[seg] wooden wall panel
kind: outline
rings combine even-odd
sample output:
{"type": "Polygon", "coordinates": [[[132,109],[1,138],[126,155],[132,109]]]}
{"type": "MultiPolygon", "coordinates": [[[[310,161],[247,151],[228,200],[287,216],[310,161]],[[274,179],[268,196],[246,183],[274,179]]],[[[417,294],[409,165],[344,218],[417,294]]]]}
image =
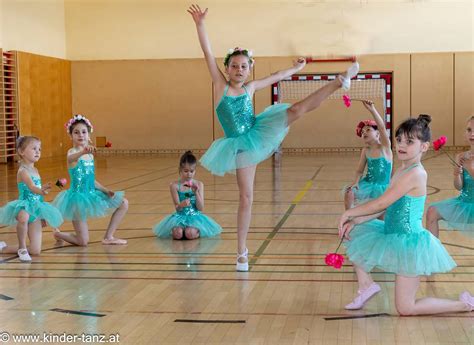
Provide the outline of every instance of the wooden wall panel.
{"type": "Polygon", "coordinates": [[[454,71],[455,75],[454,80],[454,98],[455,102],[454,107],[454,119],[455,141],[455,145],[459,146],[463,146],[467,145],[464,134],[465,132],[467,118],[474,115],[474,53],[470,52],[465,53],[455,53],[454,71]]]}
{"type": "MultiPolygon", "coordinates": [[[[91,117],[96,127],[96,136],[106,136],[113,144],[113,148],[124,149],[154,149],[163,150],[206,149],[214,138],[220,138],[223,134],[214,111],[211,81],[203,58],[175,60],[82,61],[72,63],[73,110],[91,117]]],[[[440,54],[396,54],[360,56],[361,72],[393,72],[392,108],[393,114],[392,123],[393,129],[412,114],[428,113],[433,116],[433,136],[446,135],[453,141],[454,124],[463,119],[463,115],[454,116],[454,93],[453,54],[444,53],[440,54]]],[[[349,112],[339,100],[329,100],[316,111],[293,125],[284,144],[285,148],[360,147],[363,143],[353,134],[355,125],[359,120],[370,116],[360,104],[355,103],[349,112]]],[[[458,111],[463,114],[472,109],[471,82],[464,76],[470,73],[472,53],[461,53],[459,57],[456,80],[461,83],[456,88],[458,111]]],[[[255,66],[254,77],[260,78],[292,65],[292,57],[259,57],[255,66]]],[[[330,73],[343,71],[349,63],[337,63],[327,64],[309,64],[303,72],[330,73]]],[[[267,88],[256,93],[254,100],[256,113],[260,112],[271,103],[271,91],[267,88]]],[[[380,100],[376,100],[378,106],[381,111],[380,100]]]]}
{"type": "Polygon", "coordinates": [[[208,147],[212,140],[213,122],[211,82],[204,61],[200,59],[185,59],[181,60],[138,60],[116,61],[90,61],[72,62],[73,111],[85,115],[90,118],[96,129],[94,135],[105,136],[115,149],[203,149],[208,147]]]}
{"type": "Polygon", "coordinates": [[[20,131],[21,135],[34,135],[40,137],[42,144],[42,157],[48,157],[66,154],[70,139],[64,130],[64,124],[71,115],[71,63],[66,60],[19,52],[18,56],[19,80],[19,89],[20,131]]]}
{"type": "Polygon", "coordinates": [[[427,54],[413,54],[411,57],[411,103],[412,115],[416,116],[421,113],[432,115],[432,122],[431,126],[433,139],[435,139],[442,135],[448,136],[448,141],[447,146],[454,146],[454,128],[453,123],[454,109],[454,55],[451,53],[431,53],[427,54]]]}
{"type": "MultiPolygon", "coordinates": [[[[284,148],[362,147],[363,143],[354,133],[356,124],[362,119],[371,118],[371,116],[360,102],[353,102],[353,106],[349,109],[345,108],[341,100],[328,100],[316,110],[307,114],[293,125],[283,145],[284,148]]],[[[390,55],[377,55],[363,56],[358,59],[361,66],[361,72],[393,72],[392,109],[392,124],[394,129],[402,121],[409,116],[410,64],[410,54],[392,54],[390,55]]],[[[292,66],[292,58],[259,58],[256,67],[256,78],[261,78],[282,69],[292,66]]],[[[337,63],[309,63],[301,73],[335,73],[342,72],[350,65],[347,61],[337,63]]],[[[259,112],[271,103],[271,90],[268,88],[259,92],[256,97],[256,108],[259,112]]],[[[382,99],[375,99],[378,110],[382,115],[382,99]]]]}

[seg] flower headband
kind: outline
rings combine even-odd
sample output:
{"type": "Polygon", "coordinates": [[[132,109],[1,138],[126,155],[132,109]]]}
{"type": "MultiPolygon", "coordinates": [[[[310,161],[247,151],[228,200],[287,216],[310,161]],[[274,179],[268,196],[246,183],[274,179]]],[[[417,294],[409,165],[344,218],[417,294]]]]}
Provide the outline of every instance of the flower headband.
{"type": "Polygon", "coordinates": [[[70,127],[74,124],[79,121],[84,121],[86,124],[90,129],[90,133],[94,132],[93,131],[93,127],[90,121],[84,116],[80,114],[76,114],[65,124],[65,128],[66,128],[68,135],[70,132],[70,127]]]}
{"type": "Polygon", "coordinates": [[[362,120],[364,121],[360,121],[356,128],[356,135],[360,137],[362,137],[362,129],[367,126],[373,127],[374,129],[378,129],[377,127],[377,123],[373,120],[362,120]]]}
{"type": "Polygon", "coordinates": [[[233,49],[229,49],[229,50],[224,59],[224,65],[227,66],[228,66],[229,62],[231,57],[237,55],[244,55],[249,58],[250,64],[251,65],[255,64],[254,63],[253,55],[253,51],[237,47],[233,49]]]}

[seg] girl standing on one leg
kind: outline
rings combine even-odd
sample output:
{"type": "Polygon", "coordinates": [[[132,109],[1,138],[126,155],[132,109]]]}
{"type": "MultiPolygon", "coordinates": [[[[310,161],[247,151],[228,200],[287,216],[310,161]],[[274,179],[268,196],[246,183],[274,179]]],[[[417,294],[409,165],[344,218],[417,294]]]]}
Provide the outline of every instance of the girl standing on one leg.
{"type": "Polygon", "coordinates": [[[239,191],[239,204],[237,220],[237,231],[238,243],[236,269],[240,271],[248,271],[248,252],[246,241],[251,219],[251,211],[253,200],[253,190],[256,168],[257,164],[268,158],[272,153],[276,151],[285,137],[291,124],[300,118],[306,113],[318,108],[321,103],[337,90],[342,87],[346,89],[350,89],[350,79],[358,74],[358,64],[354,63],[346,72],[313,93],[306,98],[292,105],[288,104],[279,104],[269,107],[256,117],[253,111],[252,99],[255,92],[272,84],[282,80],[301,70],[306,65],[305,58],[299,58],[291,68],[280,71],[262,79],[247,82],[254,61],[251,52],[245,49],[236,48],[230,51],[225,58],[224,63],[226,77],[219,69],[215,60],[205,28],[204,22],[208,9],[202,11],[196,4],[187,9],[195,22],[199,40],[213,82],[216,112],[225,133],[225,137],[214,141],[200,161],[203,166],[214,174],[220,176],[230,172],[236,172],[239,191]]]}

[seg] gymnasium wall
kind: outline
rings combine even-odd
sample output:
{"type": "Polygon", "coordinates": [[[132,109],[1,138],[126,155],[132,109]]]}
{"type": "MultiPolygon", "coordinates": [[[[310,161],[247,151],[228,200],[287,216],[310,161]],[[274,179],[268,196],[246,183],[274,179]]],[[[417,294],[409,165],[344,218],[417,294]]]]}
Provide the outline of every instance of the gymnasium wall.
{"type": "Polygon", "coordinates": [[[53,57],[62,58],[66,58],[65,6],[63,0],[1,0],[0,5],[0,37],[3,37],[0,42],[0,46],[5,50],[16,50],[53,57]]]}
{"type": "MultiPolygon", "coordinates": [[[[48,154],[63,153],[68,138],[53,131],[49,134],[38,125],[52,119],[61,134],[63,121],[73,112],[81,112],[91,117],[96,127],[96,136],[106,136],[116,149],[205,149],[222,131],[213,113],[212,86],[198,43],[193,21],[186,12],[189,1],[176,0],[0,0],[0,47],[28,52],[20,54],[20,82],[22,131],[39,132],[45,137],[43,147],[48,154]]],[[[259,78],[291,65],[291,56],[302,55],[322,56],[358,53],[363,72],[393,71],[393,127],[410,114],[429,113],[434,117],[434,136],[447,135],[451,144],[462,145],[465,119],[474,112],[472,96],[474,90],[473,6],[473,1],[389,1],[243,0],[212,1],[200,3],[210,8],[207,26],[215,54],[220,57],[231,47],[239,45],[255,49],[257,61],[253,75],[259,78]],[[234,21],[236,12],[242,17],[234,21]]],[[[357,120],[368,117],[365,109],[355,102],[350,112],[339,101],[328,101],[319,109],[294,125],[283,145],[287,148],[327,147],[360,147],[360,141],[352,134],[357,120]],[[341,133],[340,138],[332,133],[341,133]]],[[[339,72],[348,64],[310,64],[304,72],[339,72]]],[[[258,92],[254,99],[257,112],[270,104],[270,89],[258,92]]]]}
{"type": "MultiPolygon", "coordinates": [[[[206,0],[198,2],[202,8],[210,7],[206,24],[215,55],[221,57],[230,49],[237,45],[253,49],[257,57],[272,56],[366,54],[473,51],[473,2],[469,0],[432,1],[418,0],[366,0],[362,1],[348,0],[206,0]]],[[[182,0],[65,0],[65,8],[67,47],[67,57],[72,60],[159,59],[190,58],[200,58],[201,54],[193,21],[185,9],[193,2],[182,0]]]]}
{"type": "Polygon", "coordinates": [[[71,103],[71,63],[66,60],[21,52],[19,52],[18,57],[19,100],[20,130],[22,135],[34,135],[40,137],[42,144],[42,157],[64,155],[70,146],[70,140],[64,129],[64,125],[70,117],[72,112],[71,103]]]}
{"type": "MultiPolygon", "coordinates": [[[[0,23],[0,47],[4,47],[3,42],[3,20],[1,20],[0,23]]],[[[3,0],[0,0],[0,19],[3,18],[3,0]]]]}
{"type": "MultiPolygon", "coordinates": [[[[222,136],[222,131],[213,111],[212,85],[203,58],[174,60],[77,61],[72,62],[72,111],[89,116],[96,125],[96,136],[107,136],[115,149],[154,149],[169,150],[190,148],[195,149],[206,149],[213,139],[222,136]]],[[[403,54],[369,55],[360,57],[361,72],[393,72],[393,128],[411,114],[428,113],[433,116],[433,137],[448,135],[449,145],[464,145],[463,136],[465,119],[474,112],[472,97],[474,84],[473,77],[474,53],[426,53],[422,54],[403,54]]],[[[293,125],[284,143],[284,148],[341,147],[360,147],[362,142],[353,134],[355,124],[361,119],[369,116],[363,106],[355,102],[350,111],[345,108],[340,100],[329,100],[318,109],[293,125]]],[[[255,77],[259,78],[292,65],[289,57],[258,58],[254,70],[255,77]]],[[[347,63],[308,64],[303,72],[338,72],[347,67],[347,63]]],[[[271,92],[269,88],[256,93],[255,108],[258,113],[271,103],[271,92]]]]}

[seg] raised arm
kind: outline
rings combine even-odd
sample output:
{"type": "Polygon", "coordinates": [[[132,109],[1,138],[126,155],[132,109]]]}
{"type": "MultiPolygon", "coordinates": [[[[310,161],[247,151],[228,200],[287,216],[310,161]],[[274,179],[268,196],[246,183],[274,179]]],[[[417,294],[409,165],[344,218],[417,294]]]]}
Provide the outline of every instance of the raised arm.
{"type": "Polygon", "coordinates": [[[293,63],[293,67],[283,70],[274,73],[269,76],[262,79],[255,80],[248,83],[247,87],[250,91],[254,92],[271,85],[291,76],[304,68],[306,64],[305,58],[301,57],[293,63]]]}
{"type": "Polygon", "coordinates": [[[384,148],[390,150],[391,148],[391,144],[390,139],[387,133],[385,123],[381,116],[376,109],[374,104],[375,103],[370,100],[364,100],[362,102],[365,107],[372,115],[376,123],[379,130],[381,143],[384,148]]]}
{"type": "Polygon", "coordinates": [[[208,11],[207,7],[203,12],[198,5],[193,4],[186,12],[190,13],[196,25],[199,41],[202,50],[204,54],[207,66],[211,76],[213,82],[215,86],[224,88],[226,83],[226,79],[218,67],[214,56],[212,52],[210,42],[205,28],[204,21],[206,17],[208,11]]]}
{"type": "Polygon", "coordinates": [[[456,156],[456,161],[458,165],[453,167],[454,182],[454,186],[457,190],[461,190],[463,186],[463,177],[462,179],[463,166],[465,163],[464,153],[461,153],[456,156]]]}
{"type": "Polygon", "coordinates": [[[82,149],[78,150],[73,148],[69,150],[67,156],[67,160],[68,166],[77,163],[77,162],[81,156],[88,154],[92,154],[96,151],[95,147],[91,146],[87,146],[82,149]]]}

